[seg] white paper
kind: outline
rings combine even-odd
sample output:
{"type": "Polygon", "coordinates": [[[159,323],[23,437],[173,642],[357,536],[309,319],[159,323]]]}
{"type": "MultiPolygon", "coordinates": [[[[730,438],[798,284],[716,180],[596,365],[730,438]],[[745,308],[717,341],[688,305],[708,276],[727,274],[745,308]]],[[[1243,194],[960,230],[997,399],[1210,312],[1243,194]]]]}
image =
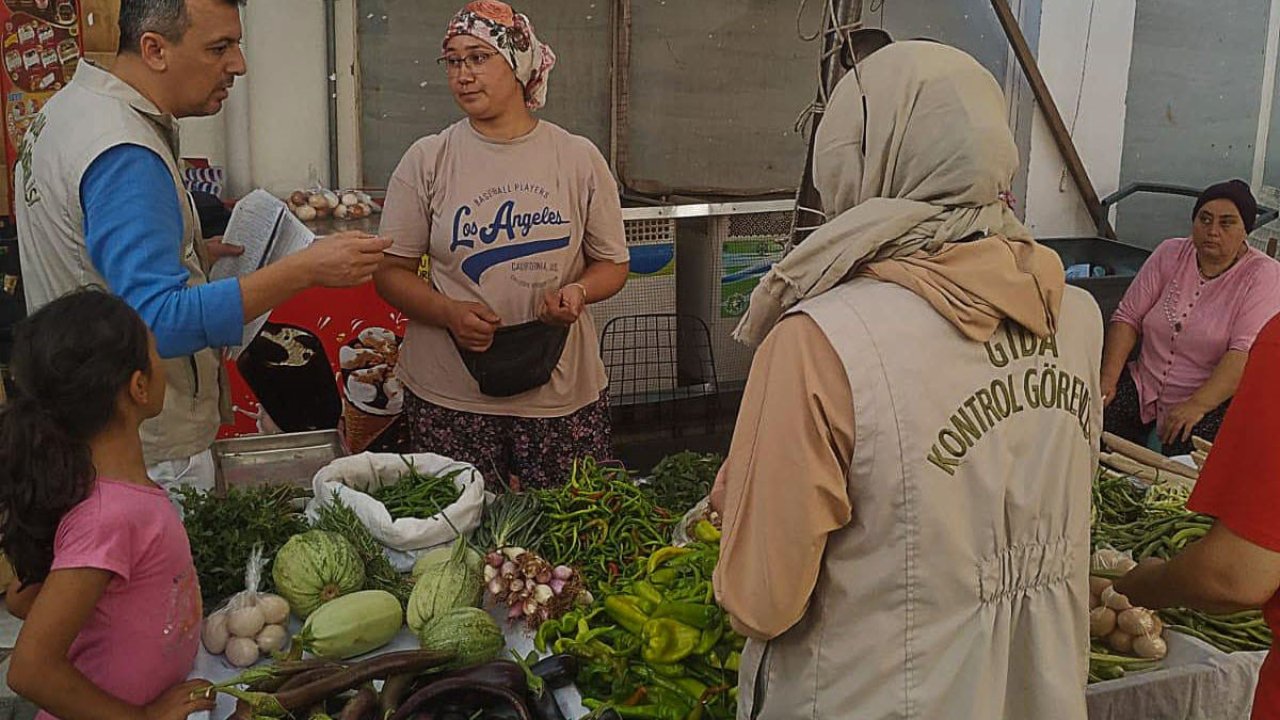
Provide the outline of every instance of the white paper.
{"type": "MultiPolygon", "coordinates": [[[[252,192],[236,204],[223,237],[223,243],[244,247],[244,253],[237,257],[224,258],[215,263],[209,277],[213,281],[233,277],[242,277],[308,247],[316,237],[289,209],[286,204],[260,188],[252,192]]],[[[240,346],[228,349],[230,356],[235,359],[258,333],[266,322],[268,313],[246,323],[240,346]]]]}

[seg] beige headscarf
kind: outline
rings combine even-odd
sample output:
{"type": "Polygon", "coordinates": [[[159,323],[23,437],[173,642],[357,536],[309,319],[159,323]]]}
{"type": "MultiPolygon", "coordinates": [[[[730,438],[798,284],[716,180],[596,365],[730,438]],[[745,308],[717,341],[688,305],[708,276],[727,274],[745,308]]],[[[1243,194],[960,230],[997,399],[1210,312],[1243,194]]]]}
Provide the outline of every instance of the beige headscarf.
{"type": "Polygon", "coordinates": [[[1030,234],[999,196],[1009,190],[1019,161],[1017,147],[1009,129],[1002,91],[991,74],[969,55],[957,49],[932,42],[916,41],[892,44],[866,59],[835,88],[815,138],[814,179],[829,220],[763,277],[734,336],[746,345],[757,346],[787,310],[840,284],[869,263],[939,251],[944,245],[979,235],[999,237],[1021,270],[1025,261],[1043,272],[1047,283],[1058,285],[1035,293],[1037,310],[1018,320],[1039,336],[1053,331],[1063,289],[1059,261],[1056,272],[1043,270],[1055,262],[1052,251],[1034,244],[1030,234]],[[863,153],[863,94],[866,99],[865,159],[863,153]]]}

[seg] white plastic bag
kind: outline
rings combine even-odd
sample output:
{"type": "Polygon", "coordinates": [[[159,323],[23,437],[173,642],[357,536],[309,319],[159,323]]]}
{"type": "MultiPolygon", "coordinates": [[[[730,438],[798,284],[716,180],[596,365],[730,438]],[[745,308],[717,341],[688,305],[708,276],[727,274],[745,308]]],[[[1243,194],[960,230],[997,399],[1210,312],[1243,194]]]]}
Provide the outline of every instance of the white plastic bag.
{"type": "Polygon", "coordinates": [[[313,498],[308,505],[307,516],[315,520],[319,507],[332,502],[335,495],[358,516],[376,540],[387,549],[387,556],[399,572],[409,572],[418,555],[432,548],[452,542],[459,532],[468,534],[480,524],[485,497],[483,477],[474,466],[434,454],[397,454],[363,453],[337,459],[320,470],[313,478],[313,498]],[[462,493],[458,500],[433,517],[393,519],[386,507],[366,492],[395,484],[409,470],[409,463],[421,475],[443,476],[461,470],[454,479],[462,493]]]}

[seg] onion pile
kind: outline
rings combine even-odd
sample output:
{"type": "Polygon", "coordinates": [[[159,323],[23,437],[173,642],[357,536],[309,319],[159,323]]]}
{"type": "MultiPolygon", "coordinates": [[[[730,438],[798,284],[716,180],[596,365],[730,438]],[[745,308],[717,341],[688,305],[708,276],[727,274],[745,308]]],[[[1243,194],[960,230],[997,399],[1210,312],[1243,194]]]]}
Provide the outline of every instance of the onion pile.
{"type": "Polygon", "coordinates": [[[357,191],[334,192],[329,190],[322,189],[313,191],[295,191],[288,198],[288,205],[296,217],[304,222],[318,219],[333,218],[339,220],[352,220],[364,218],[381,211],[370,196],[363,192],[357,191]]]}
{"type": "Polygon", "coordinates": [[[508,607],[508,619],[512,622],[523,619],[530,629],[536,629],[543,621],[560,617],[576,606],[587,605],[594,601],[576,570],[564,565],[554,566],[536,553],[517,547],[508,547],[498,551],[490,552],[485,559],[484,577],[486,585],[486,592],[498,602],[508,607]]]}
{"type": "Polygon", "coordinates": [[[288,634],[285,626],[289,613],[288,603],[280,596],[245,592],[236,596],[228,606],[210,615],[204,622],[202,640],[207,652],[216,655],[225,654],[227,661],[237,667],[247,667],[256,663],[261,655],[269,655],[283,650],[288,643],[288,634]]]}
{"type": "Polygon", "coordinates": [[[1167,643],[1162,638],[1163,624],[1157,614],[1144,608],[1134,607],[1126,596],[1115,591],[1111,581],[1104,578],[1090,577],[1091,600],[1089,617],[1091,637],[1102,641],[1114,652],[1152,660],[1162,660],[1168,653],[1167,643]]]}

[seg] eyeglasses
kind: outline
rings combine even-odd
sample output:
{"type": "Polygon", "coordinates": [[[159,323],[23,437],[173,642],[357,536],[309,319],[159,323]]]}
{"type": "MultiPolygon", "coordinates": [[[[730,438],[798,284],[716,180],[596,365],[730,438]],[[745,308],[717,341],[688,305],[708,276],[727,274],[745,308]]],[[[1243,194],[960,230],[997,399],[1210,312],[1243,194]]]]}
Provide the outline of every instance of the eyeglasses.
{"type": "Polygon", "coordinates": [[[473,73],[480,73],[487,62],[498,53],[490,52],[476,51],[461,57],[455,56],[443,56],[437,59],[437,63],[443,67],[447,75],[454,76],[460,73],[464,66],[473,73]]]}

